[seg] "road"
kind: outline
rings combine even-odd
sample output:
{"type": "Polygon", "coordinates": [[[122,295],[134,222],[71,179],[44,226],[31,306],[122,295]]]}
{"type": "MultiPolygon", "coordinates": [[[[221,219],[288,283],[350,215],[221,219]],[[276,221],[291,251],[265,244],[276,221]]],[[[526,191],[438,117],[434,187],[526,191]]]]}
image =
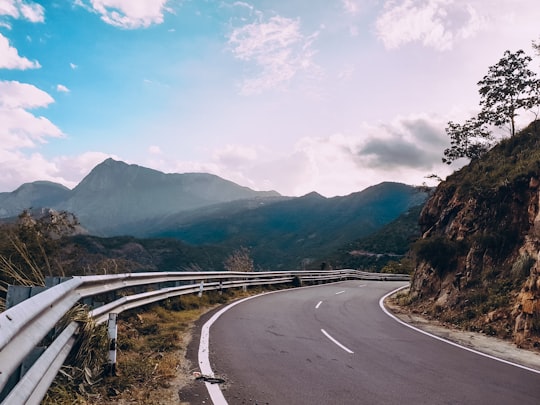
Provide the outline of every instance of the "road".
{"type": "Polygon", "coordinates": [[[212,326],[210,332],[210,359],[214,372],[228,380],[222,389],[228,404],[296,404],[431,404],[540,404],[540,375],[463,350],[427,336],[401,325],[382,311],[377,302],[384,294],[404,284],[400,282],[348,281],[342,283],[287,291],[261,296],[235,306],[223,314],[212,326]]]}

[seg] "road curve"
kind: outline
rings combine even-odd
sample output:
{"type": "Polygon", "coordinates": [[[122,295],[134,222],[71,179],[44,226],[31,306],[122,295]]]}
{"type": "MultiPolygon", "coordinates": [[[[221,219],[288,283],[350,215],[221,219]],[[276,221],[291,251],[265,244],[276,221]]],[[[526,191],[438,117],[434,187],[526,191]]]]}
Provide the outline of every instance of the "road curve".
{"type": "Polygon", "coordinates": [[[405,283],[400,282],[348,281],[341,283],[303,289],[290,290],[258,297],[237,305],[224,313],[211,327],[210,342],[210,359],[214,373],[225,378],[228,383],[221,388],[229,405],[246,404],[311,404],[521,404],[538,404],[540,397],[540,375],[463,350],[417,332],[398,323],[383,312],[377,303],[381,296],[405,283]]]}

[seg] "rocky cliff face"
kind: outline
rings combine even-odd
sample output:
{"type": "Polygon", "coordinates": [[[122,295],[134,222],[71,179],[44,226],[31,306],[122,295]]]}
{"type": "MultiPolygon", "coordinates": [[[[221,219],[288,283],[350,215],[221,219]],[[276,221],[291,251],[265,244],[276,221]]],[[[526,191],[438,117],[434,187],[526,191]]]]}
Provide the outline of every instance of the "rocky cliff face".
{"type": "Polygon", "coordinates": [[[411,253],[415,262],[415,272],[412,280],[409,300],[416,309],[441,320],[469,329],[513,339],[520,346],[540,346],[540,122],[537,121],[517,135],[502,142],[485,156],[455,173],[439,186],[423,209],[420,220],[423,236],[414,246],[411,253]]]}

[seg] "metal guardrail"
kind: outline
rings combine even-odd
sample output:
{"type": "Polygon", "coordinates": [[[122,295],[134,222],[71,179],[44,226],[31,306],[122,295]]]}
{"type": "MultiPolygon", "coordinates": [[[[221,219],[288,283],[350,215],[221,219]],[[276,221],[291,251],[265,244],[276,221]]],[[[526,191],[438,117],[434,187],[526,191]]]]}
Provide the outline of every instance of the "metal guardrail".
{"type": "MultiPolygon", "coordinates": [[[[0,314],[0,393],[4,389],[10,377],[29,354],[71,308],[83,298],[116,291],[121,289],[174,282],[191,283],[124,296],[90,311],[90,315],[98,324],[106,321],[110,313],[120,313],[126,310],[180,295],[245,286],[256,286],[292,282],[296,278],[302,281],[325,281],[351,279],[408,281],[410,276],[402,275],[363,272],[354,270],[323,270],[319,271],[285,271],[244,273],[246,272],[160,272],[76,277],[48,289],[5,311],[0,314]]],[[[76,322],[72,322],[62,332],[9,392],[1,404],[39,404],[43,398],[74,344],[79,327],[76,322]]]]}

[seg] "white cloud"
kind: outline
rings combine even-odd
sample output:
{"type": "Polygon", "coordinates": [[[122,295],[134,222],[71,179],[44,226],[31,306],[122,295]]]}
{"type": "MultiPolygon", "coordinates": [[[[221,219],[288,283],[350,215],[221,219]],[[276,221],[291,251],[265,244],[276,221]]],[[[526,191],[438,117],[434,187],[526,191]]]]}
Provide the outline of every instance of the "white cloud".
{"type": "Polygon", "coordinates": [[[64,183],[61,179],[55,176],[57,169],[53,163],[48,161],[41,155],[37,153],[28,155],[24,154],[20,151],[6,150],[0,146],[0,172],[3,174],[0,177],[0,190],[12,191],[24,183],[34,181],[38,179],[42,180],[55,181],[64,183]]]}
{"type": "Polygon", "coordinates": [[[216,165],[214,173],[248,186],[265,184],[268,189],[276,189],[283,194],[292,195],[302,195],[315,190],[326,196],[342,195],[361,190],[372,185],[385,181],[395,181],[418,185],[426,181],[425,176],[435,173],[444,178],[455,169],[443,164],[441,160],[443,150],[448,146],[448,140],[444,130],[446,124],[440,118],[427,115],[415,115],[404,117],[398,117],[388,124],[362,125],[355,134],[334,134],[327,137],[304,137],[296,143],[290,153],[277,158],[265,158],[266,154],[259,153],[252,159],[243,159],[239,165],[236,161],[213,160],[216,165]]]}
{"type": "Polygon", "coordinates": [[[56,90],[59,92],[68,93],[70,92],[70,88],[69,90],[65,85],[59,84],[58,84],[56,88],[56,90]]]}
{"type": "Polygon", "coordinates": [[[19,18],[23,18],[31,22],[44,22],[44,8],[39,4],[34,2],[19,0],[0,0],[0,16],[6,16],[17,19],[19,18]]]}
{"type": "Polygon", "coordinates": [[[148,152],[153,155],[159,155],[163,153],[160,147],[155,145],[153,145],[148,148],[148,152]]]}
{"type": "Polygon", "coordinates": [[[39,62],[35,61],[31,61],[24,57],[19,56],[17,49],[11,46],[8,39],[0,33],[0,68],[11,69],[18,69],[22,70],[40,68],[39,62]]]}
{"type": "Polygon", "coordinates": [[[29,2],[17,1],[20,8],[20,11],[24,18],[31,22],[37,23],[38,22],[44,22],[44,8],[40,4],[29,2]]]}
{"type": "Polygon", "coordinates": [[[250,164],[257,159],[258,154],[255,148],[242,145],[227,145],[223,148],[218,150],[213,153],[213,158],[216,163],[232,168],[237,168],[244,167],[248,164],[250,164]]]}
{"type": "Polygon", "coordinates": [[[452,49],[456,41],[474,36],[486,26],[486,20],[471,3],[475,1],[455,0],[387,0],[382,13],[376,21],[375,32],[386,48],[393,49],[409,43],[418,42],[425,46],[441,51],[452,49]]]}
{"type": "Polygon", "coordinates": [[[8,16],[13,18],[17,18],[19,15],[19,11],[17,7],[16,6],[16,1],[14,0],[0,0],[0,15],[3,16],[8,16]]]}
{"type": "Polygon", "coordinates": [[[78,65],[74,64],[75,63],[70,62],[70,68],[74,70],[78,68],[78,65]]]}
{"type": "Polygon", "coordinates": [[[161,24],[164,20],[164,11],[173,12],[165,6],[168,0],[78,0],[76,4],[101,15],[101,19],[108,24],[121,28],[127,29],[146,28],[154,24],[161,24]]]}
{"type": "Polygon", "coordinates": [[[75,156],[62,156],[49,160],[39,153],[26,154],[19,150],[5,150],[0,147],[0,172],[3,174],[0,177],[0,190],[5,190],[9,191],[14,190],[24,183],[40,180],[45,180],[59,183],[71,188],[75,187],[95,166],[110,157],[119,160],[118,156],[108,154],[101,152],[88,152],[75,156]]]}
{"type": "Polygon", "coordinates": [[[449,145],[444,129],[446,124],[441,118],[428,115],[412,115],[396,118],[388,124],[362,125],[352,134],[337,133],[326,137],[303,137],[287,150],[279,152],[267,149],[259,145],[239,144],[225,144],[208,153],[211,158],[207,161],[180,162],[166,153],[159,156],[159,160],[150,160],[144,163],[149,166],[167,172],[205,172],[212,173],[245,186],[260,190],[274,189],[285,195],[299,196],[315,190],[326,196],[345,195],[384,181],[394,181],[418,185],[429,181],[424,177],[434,172],[443,178],[456,169],[441,163],[442,151],[449,145]]]}
{"type": "Polygon", "coordinates": [[[47,106],[54,101],[50,95],[32,85],[21,83],[14,81],[0,81],[0,150],[17,150],[22,148],[35,147],[37,143],[41,143],[46,142],[46,138],[63,136],[62,131],[58,128],[46,118],[41,116],[36,116],[29,112],[28,109],[47,106]]]}
{"type": "Polygon", "coordinates": [[[254,11],[254,6],[245,2],[239,1],[237,1],[233,3],[233,6],[239,7],[243,7],[248,9],[252,11],[254,11]]]}
{"type": "MultiPolygon", "coordinates": [[[[122,160],[117,155],[96,151],[89,151],[82,154],[73,156],[62,156],[54,158],[51,163],[53,164],[56,170],[54,174],[50,174],[58,179],[57,181],[69,187],[73,187],[79,183],[95,166],[108,158],[112,158],[116,160],[122,160]]],[[[38,175],[36,178],[40,178],[38,175]]]]}
{"type": "Polygon", "coordinates": [[[41,107],[45,107],[55,101],[49,94],[30,84],[22,83],[15,81],[0,81],[0,108],[23,108],[25,109],[41,107]]]}
{"type": "Polygon", "coordinates": [[[342,4],[345,11],[350,14],[354,15],[358,13],[360,7],[357,0],[342,0],[342,4]]]}
{"type": "Polygon", "coordinates": [[[279,87],[287,83],[301,72],[319,70],[313,60],[314,52],[312,44],[318,33],[307,36],[303,35],[300,29],[300,20],[287,18],[279,16],[274,16],[266,21],[259,21],[234,29],[230,34],[228,42],[235,57],[240,60],[247,62],[253,62],[260,72],[244,80],[241,88],[242,94],[255,94],[267,90],[279,87]]]}

